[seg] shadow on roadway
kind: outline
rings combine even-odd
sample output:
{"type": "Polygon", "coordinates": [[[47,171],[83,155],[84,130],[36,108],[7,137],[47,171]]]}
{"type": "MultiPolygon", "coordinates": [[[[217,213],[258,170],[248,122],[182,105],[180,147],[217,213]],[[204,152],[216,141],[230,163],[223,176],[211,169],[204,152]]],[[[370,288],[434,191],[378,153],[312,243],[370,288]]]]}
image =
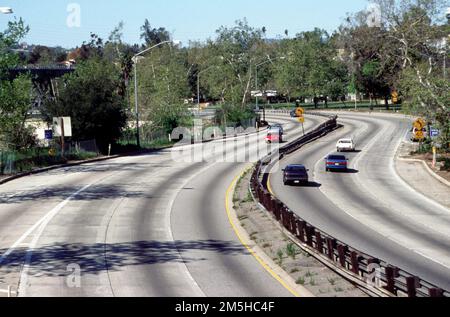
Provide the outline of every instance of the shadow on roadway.
{"type": "MultiPolygon", "coordinates": [[[[144,190],[145,183],[137,183],[135,187],[143,189],[141,190],[131,190],[128,188],[133,187],[133,183],[126,183],[128,184],[95,185],[88,188],[72,198],[72,201],[94,201],[107,199],[124,198],[151,198],[144,190]]],[[[76,192],[82,188],[79,186],[54,186],[37,190],[27,191],[16,195],[10,198],[8,196],[15,193],[4,193],[4,196],[0,196],[0,204],[15,204],[27,202],[36,202],[36,203],[52,199],[65,200],[76,192]]]]}
{"type": "MultiPolygon", "coordinates": [[[[171,242],[149,241],[140,241],[127,243],[105,244],[64,244],[60,243],[41,247],[33,250],[30,269],[30,275],[47,276],[67,276],[71,274],[66,267],[71,264],[78,264],[81,268],[82,274],[98,274],[113,271],[121,271],[123,267],[132,266],[172,263],[188,263],[198,261],[205,261],[205,259],[188,257],[187,253],[191,251],[198,251],[215,253],[227,255],[249,255],[248,251],[241,245],[229,241],[202,240],[198,241],[179,241],[171,242]]],[[[14,268],[22,266],[28,250],[23,248],[15,251],[6,258],[1,265],[0,272],[4,273],[14,268]]],[[[7,249],[0,249],[0,254],[4,254],[7,249]]]]}
{"type": "Polygon", "coordinates": [[[346,170],[332,170],[328,171],[331,173],[342,174],[354,174],[359,173],[359,171],[354,169],[348,169],[346,170]]]}
{"type": "Polygon", "coordinates": [[[309,182],[306,184],[291,184],[288,186],[295,187],[305,187],[316,188],[320,188],[322,185],[316,182],[309,182]]]}
{"type": "Polygon", "coordinates": [[[42,175],[62,176],[66,175],[70,173],[95,173],[111,171],[147,171],[152,169],[161,168],[167,168],[171,166],[162,164],[140,163],[115,163],[112,162],[108,163],[93,163],[96,165],[82,165],[66,167],[61,168],[49,171],[42,175]]]}

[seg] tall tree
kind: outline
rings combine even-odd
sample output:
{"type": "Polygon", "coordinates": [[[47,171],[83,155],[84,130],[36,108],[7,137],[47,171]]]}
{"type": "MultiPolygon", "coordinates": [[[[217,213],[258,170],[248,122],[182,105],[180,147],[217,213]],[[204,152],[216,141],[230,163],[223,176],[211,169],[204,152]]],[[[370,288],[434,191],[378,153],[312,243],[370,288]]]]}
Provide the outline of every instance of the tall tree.
{"type": "Polygon", "coordinates": [[[295,39],[287,39],[282,42],[281,50],[288,53],[287,62],[278,64],[275,76],[278,89],[289,97],[289,99],[293,96],[303,98],[310,97],[310,98],[322,96],[335,98],[341,95],[345,94],[345,88],[347,84],[347,75],[342,63],[338,58],[338,53],[333,45],[329,36],[325,30],[316,29],[313,31],[297,34],[295,39]]]}
{"type": "Polygon", "coordinates": [[[162,27],[158,28],[152,28],[152,27],[148,19],[146,19],[143,26],[141,28],[141,34],[140,38],[145,41],[145,45],[147,46],[151,46],[156,45],[162,42],[171,40],[170,39],[170,34],[166,29],[162,27]]]}
{"type": "Polygon", "coordinates": [[[5,32],[0,32],[0,148],[19,150],[27,148],[35,144],[35,139],[33,135],[33,129],[27,126],[26,122],[29,116],[29,111],[31,107],[32,94],[32,84],[29,76],[21,76],[12,80],[9,79],[9,69],[18,65],[19,61],[18,55],[12,52],[11,48],[18,44],[23,37],[28,33],[29,29],[21,18],[19,21],[9,22],[8,27],[5,32]]]}
{"type": "Polygon", "coordinates": [[[73,137],[77,140],[83,140],[96,139],[101,150],[105,152],[109,143],[116,141],[120,137],[122,128],[126,125],[126,111],[124,98],[119,95],[118,88],[120,85],[120,72],[116,66],[103,59],[96,57],[83,62],[78,65],[74,73],[68,74],[59,80],[64,84],[59,85],[59,94],[56,99],[47,100],[42,112],[48,122],[51,122],[53,117],[68,116],[72,118],[73,137]]]}

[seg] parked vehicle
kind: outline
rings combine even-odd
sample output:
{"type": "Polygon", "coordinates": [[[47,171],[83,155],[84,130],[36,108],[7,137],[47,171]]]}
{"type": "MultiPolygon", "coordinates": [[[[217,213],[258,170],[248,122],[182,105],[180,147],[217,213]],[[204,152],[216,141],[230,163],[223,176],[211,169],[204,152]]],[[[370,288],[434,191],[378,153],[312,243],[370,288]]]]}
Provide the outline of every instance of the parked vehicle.
{"type": "Polygon", "coordinates": [[[326,171],[339,170],[343,171],[347,171],[348,169],[348,159],[343,155],[330,155],[325,158],[326,166],[326,171]]]}
{"type": "Polygon", "coordinates": [[[346,139],[340,139],[337,143],[336,148],[337,146],[337,152],[351,151],[355,151],[356,147],[355,143],[353,140],[353,139],[348,138],[346,139]]]}
{"type": "Polygon", "coordinates": [[[283,179],[284,185],[293,184],[308,184],[309,182],[308,169],[303,165],[289,165],[284,169],[283,170],[283,179]]]}

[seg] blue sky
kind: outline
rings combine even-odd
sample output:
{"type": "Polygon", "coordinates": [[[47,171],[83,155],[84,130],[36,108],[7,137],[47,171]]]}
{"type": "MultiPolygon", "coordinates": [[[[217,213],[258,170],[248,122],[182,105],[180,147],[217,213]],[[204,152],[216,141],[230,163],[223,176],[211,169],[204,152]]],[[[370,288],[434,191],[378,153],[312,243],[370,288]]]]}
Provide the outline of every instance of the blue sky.
{"type": "Polygon", "coordinates": [[[11,6],[14,11],[14,15],[0,15],[0,30],[4,29],[7,21],[17,17],[22,17],[31,26],[31,31],[26,39],[27,43],[53,46],[58,45],[68,48],[74,47],[89,39],[90,32],[95,32],[105,39],[120,21],[125,21],[124,40],[129,43],[140,43],[140,27],[147,17],[153,27],[164,27],[172,33],[174,39],[183,41],[184,46],[190,40],[199,40],[203,41],[208,38],[214,38],[216,29],[223,25],[232,26],[236,20],[246,18],[251,26],[258,27],[266,26],[268,37],[272,38],[284,34],[284,30],[288,29],[291,35],[318,27],[323,28],[331,32],[337,28],[348,12],[355,12],[366,8],[368,0],[212,0],[74,0],[70,1],[60,0],[0,0],[0,6],[11,6]],[[80,18],[81,22],[80,27],[67,27],[67,21],[69,14],[67,8],[70,3],[77,3],[81,10],[80,18]]]}

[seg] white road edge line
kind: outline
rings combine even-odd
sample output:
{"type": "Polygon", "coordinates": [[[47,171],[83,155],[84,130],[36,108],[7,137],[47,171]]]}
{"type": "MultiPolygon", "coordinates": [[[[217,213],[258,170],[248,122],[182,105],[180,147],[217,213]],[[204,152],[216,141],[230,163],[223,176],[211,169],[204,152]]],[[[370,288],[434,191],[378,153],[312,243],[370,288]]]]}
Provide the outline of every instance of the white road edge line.
{"type": "MultiPolygon", "coordinates": [[[[33,251],[36,247],[37,243],[46,227],[53,218],[71,201],[82,192],[92,186],[91,184],[85,186],[73,194],[65,200],[59,204],[49,212],[37,223],[27,232],[31,233],[34,229],[39,228],[34,237],[27,251],[26,256],[25,262],[20,276],[18,293],[20,297],[24,297],[26,293],[26,289],[28,280],[28,273],[30,266],[33,251]]],[[[25,239],[29,237],[24,234],[23,238],[25,239]]]]}

